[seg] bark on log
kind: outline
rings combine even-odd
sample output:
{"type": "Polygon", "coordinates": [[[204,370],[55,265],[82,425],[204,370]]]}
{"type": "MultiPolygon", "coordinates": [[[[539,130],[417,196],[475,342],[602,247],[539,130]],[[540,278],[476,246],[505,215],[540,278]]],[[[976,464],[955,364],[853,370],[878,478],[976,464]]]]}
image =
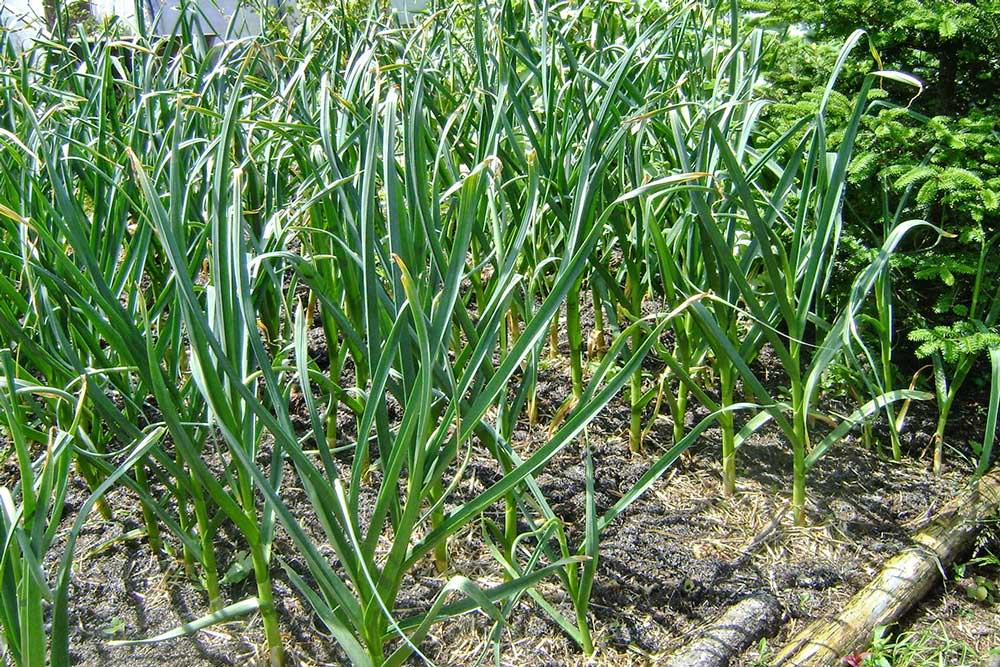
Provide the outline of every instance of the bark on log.
{"type": "Polygon", "coordinates": [[[780,606],[775,598],[769,594],[764,593],[747,598],[730,607],[716,622],[704,630],[696,640],[667,659],[666,667],[727,667],[731,659],[741,654],[756,640],[775,629],[782,617],[780,606]]]}
{"type": "Polygon", "coordinates": [[[939,581],[949,565],[969,548],[981,522],[995,513],[1000,505],[1000,468],[982,478],[953,500],[932,524],[912,537],[913,544],[889,560],[877,577],[851,599],[842,613],[832,620],[820,619],[803,629],[778,655],[773,662],[774,667],[813,667],[835,665],[846,655],[865,648],[870,641],[875,627],[892,623],[901,617],[927,594],[939,581]]]}

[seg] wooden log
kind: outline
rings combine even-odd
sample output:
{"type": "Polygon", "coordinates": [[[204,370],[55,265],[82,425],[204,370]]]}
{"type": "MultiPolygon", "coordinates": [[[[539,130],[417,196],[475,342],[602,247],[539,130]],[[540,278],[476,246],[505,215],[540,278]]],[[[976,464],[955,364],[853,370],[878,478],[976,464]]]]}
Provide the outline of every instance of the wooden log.
{"type": "Polygon", "coordinates": [[[714,623],[703,631],[697,639],[666,660],[665,667],[726,667],[734,657],[743,653],[750,645],[761,637],[774,631],[782,617],[781,609],[777,600],[771,594],[763,593],[745,599],[733,605],[714,623]]]}
{"type": "Polygon", "coordinates": [[[918,532],[912,539],[913,544],[889,560],[875,579],[852,598],[842,612],[834,620],[820,619],[803,629],[774,659],[773,666],[813,667],[835,665],[846,655],[865,648],[870,641],[875,627],[897,621],[929,592],[941,579],[948,567],[969,548],[981,522],[995,513],[1000,505],[1000,468],[971,485],[954,499],[928,527],[918,532]]]}

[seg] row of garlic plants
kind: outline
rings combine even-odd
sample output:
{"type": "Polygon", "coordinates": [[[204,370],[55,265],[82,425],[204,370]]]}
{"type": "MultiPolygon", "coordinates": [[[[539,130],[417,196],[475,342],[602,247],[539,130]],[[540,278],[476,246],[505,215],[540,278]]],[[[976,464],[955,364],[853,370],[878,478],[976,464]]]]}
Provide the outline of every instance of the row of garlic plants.
{"type": "Polygon", "coordinates": [[[712,425],[720,425],[723,491],[735,491],[738,446],[752,433],[773,421],[793,449],[792,500],[797,521],[804,521],[806,472],[850,427],[898,399],[924,398],[918,391],[890,391],[869,401],[814,443],[809,432],[823,371],[843,354],[859,354],[853,321],[899,239],[915,222],[899,226],[843,304],[826,298],[840,232],[840,204],[854,135],[876,75],[865,78],[847,134],[833,145],[824,129],[824,105],[775,142],[759,147],[762,34],[740,30],[736,5],[508,1],[448,5],[403,28],[378,11],[309,13],[295,30],[269,23],[261,37],[212,44],[187,26],[172,39],[117,38],[114,25],[15,55],[8,45],[0,65],[0,326],[0,420],[17,479],[1,489],[0,624],[8,657],[17,665],[69,665],[68,597],[76,539],[91,509],[111,517],[106,490],[126,486],[141,504],[148,547],[177,560],[206,594],[205,616],[154,641],[258,612],[273,664],[285,659],[271,576],[281,567],[354,665],[400,665],[415,655],[434,622],[478,608],[492,618],[498,633],[516,600],[529,594],[587,654],[594,651],[587,615],[603,531],[712,425]],[[663,413],[673,421],[673,443],[648,457],[648,472],[610,508],[596,506],[587,425],[621,394],[630,408],[629,444],[638,453],[653,421],[663,413]],[[575,543],[534,478],[568,446],[580,448],[587,472],[586,512],[575,543]],[[515,451],[515,425],[536,421],[539,375],[550,371],[546,347],[566,356],[572,388],[537,449],[515,451]],[[481,525],[504,583],[484,589],[455,571],[447,556],[450,537],[481,525]],[[256,587],[252,598],[230,600],[215,538],[224,524],[240,537],[256,587]],[[431,608],[403,617],[395,605],[407,576],[428,559],[450,577],[431,608]],[[504,475],[472,498],[455,494],[471,457],[491,456],[504,475]],[[773,348],[790,385],[780,391],[757,377],[752,364],[765,344],[773,348]],[[84,478],[92,493],[74,517],[62,515],[70,476],[84,478]],[[560,580],[572,605],[557,606],[535,588],[546,577],[560,580]],[[287,535],[303,572],[273,548],[278,530],[287,535]],[[69,525],[54,572],[43,565],[59,531],[69,525]],[[296,429],[289,404],[301,397],[309,427],[296,429]],[[684,419],[694,400],[710,415],[690,428],[684,419]],[[304,489],[309,507],[289,505],[288,486],[304,489]],[[495,504],[503,508],[499,524],[483,516],[495,504]],[[309,351],[316,328],[326,349],[309,351]],[[315,516],[323,534],[305,528],[315,516]]]}

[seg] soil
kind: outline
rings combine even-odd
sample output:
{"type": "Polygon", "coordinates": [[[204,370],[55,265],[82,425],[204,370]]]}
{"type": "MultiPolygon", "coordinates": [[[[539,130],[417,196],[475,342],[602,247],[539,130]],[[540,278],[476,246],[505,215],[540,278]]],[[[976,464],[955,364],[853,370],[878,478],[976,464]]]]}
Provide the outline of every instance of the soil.
{"type": "MultiPolygon", "coordinates": [[[[735,601],[767,590],[780,600],[786,621],[773,646],[810,620],[830,613],[873,577],[881,563],[906,544],[910,534],[927,524],[963,482],[965,463],[953,452],[951,471],[938,478],[928,473],[927,457],[919,458],[934,427],[934,406],[912,406],[903,443],[909,456],[899,463],[885,460],[853,438],[836,447],[809,475],[809,527],[793,527],[787,505],[790,452],[776,431],[763,430],[746,442],[738,453],[740,481],[734,498],[719,495],[718,430],[710,430],[639,500],[604,531],[591,609],[598,664],[652,664],[682,645],[735,601]]],[[[209,628],[189,637],[151,644],[111,646],[109,640],[151,637],[205,614],[206,598],[173,555],[152,553],[142,537],[126,536],[143,525],[136,496],[118,488],[106,498],[116,515],[109,521],[93,513],[79,541],[71,591],[71,648],[76,665],[264,665],[263,634],[257,616],[209,628]]],[[[663,415],[655,421],[640,455],[628,452],[628,406],[620,398],[613,401],[578,442],[564,449],[534,477],[556,514],[567,525],[572,543],[578,543],[584,515],[583,442],[590,445],[595,467],[597,512],[610,508],[671,442],[671,422],[663,415]]],[[[576,646],[527,595],[509,614],[500,649],[502,665],[587,665],[576,646]]],[[[481,526],[475,524],[449,541],[452,570],[441,577],[428,562],[416,567],[397,602],[401,614],[427,609],[449,577],[460,573],[483,586],[496,585],[498,569],[483,541],[481,526]]],[[[345,665],[344,658],[277,564],[274,568],[276,601],[292,665],[345,665]]],[[[438,665],[492,664],[488,640],[492,627],[486,616],[472,612],[436,626],[421,648],[438,665]]],[[[570,391],[567,367],[554,360],[540,379],[538,424],[520,424],[511,441],[522,458],[547,440],[549,424],[570,391]]],[[[472,457],[457,499],[479,492],[502,476],[497,464],[486,454],[472,457]]],[[[321,531],[302,489],[286,486],[283,498],[321,544],[321,531]]],[[[245,546],[222,526],[217,538],[222,572],[245,546]]],[[[954,433],[982,433],[980,413],[956,406],[954,433]]],[[[537,589],[570,619],[572,610],[557,580],[543,582],[537,589]]],[[[224,587],[230,603],[253,595],[252,577],[224,587]]],[[[66,513],[71,518],[87,492],[83,484],[74,480],[66,513]]],[[[296,552],[279,528],[274,551],[279,556],[296,552]]],[[[322,331],[311,333],[310,353],[322,361],[322,331]]],[[[353,434],[354,418],[342,412],[339,427],[341,438],[353,434]]],[[[995,621],[979,644],[1000,642],[995,621]]],[[[928,615],[948,600],[945,592],[926,607],[928,615]]],[[[302,573],[305,569],[293,557],[288,564],[302,573]]],[[[692,423],[705,414],[695,410],[687,417],[692,423]]],[[[756,657],[752,650],[742,664],[750,664],[756,657]]],[[[500,507],[488,513],[498,519],[500,507]]]]}

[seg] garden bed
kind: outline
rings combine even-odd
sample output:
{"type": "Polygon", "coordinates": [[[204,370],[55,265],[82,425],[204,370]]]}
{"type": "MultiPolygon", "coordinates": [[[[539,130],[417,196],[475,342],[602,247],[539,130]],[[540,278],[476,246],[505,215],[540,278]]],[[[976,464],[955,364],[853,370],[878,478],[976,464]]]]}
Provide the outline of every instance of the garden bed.
{"type": "MultiPolygon", "coordinates": [[[[737,2],[627,3],[439,2],[417,22],[403,26],[381,2],[302,6],[302,22],[292,28],[267,15],[259,38],[217,39],[186,27],[168,39],[123,36],[116,25],[56,20],[52,37],[23,50],[0,45],[0,439],[0,655],[11,665],[441,665],[689,664],[674,652],[753,601],[767,607],[769,637],[740,659],[759,666],[809,620],[833,617],[880,570],[902,562],[906,608],[970,542],[988,503],[954,499],[991,466],[1000,407],[1000,295],[995,267],[996,170],[965,168],[988,161],[995,122],[957,117],[925,101],[955,94],[900,70],[878,36],[854,28],[810,57],[789,31],[764,29],[737,2]],[[977,508],[944,555],[887,561],[947,505],[977,508]]],[[[859,648],[888,616],[869,614],[829,660],[859,648]]],[[[982,579],[973,594],[998,604],[997,582],[982,579]]]]}
{"type": "MultiPolygon", "coordinates": [[[[795,528],[784,497],[791,457],[778,433],[762,430],[744,444],[739,453],[742,475],[734,498],[720,496],[717,432],[711,429],[652,489],[604,532],[591,609],[599,664],[652,664],[682,646],[733,603],[764,591],[779,599],[785,617],[781,631],[767,645],[774,648],[810,620],[830,614],[873,577],[882,563],[907,544],[911,533],[926,525],[961,485],[962,474],[934,477],[920,461],[887,462],[853,441],[843,442],[838,456],[823,459],[810,475],[809,526],[795,528]]],[[[264,660],[263,637],[258,617],[213,627],[194,636],[148,645],[111,647],[108,640],[154,636],[204,613],[205,595],[191,584],[179,561],[152,555],[141,537],[112,541],[143,525],[139,505],[127,490],[115,489],[108,497],[116,519],[104,522],[95,512],[80,540],[71,597],[71,649],[81,665],[146,665],[157,662],[174,665],[235,665],[264,660]]],[[[597,511],[611,506],[646,470],[654,455],[670,444],[671,423],[661,416],[650,431],[643,454],[631,455],[627,445],[629,408],[617,398],[587,430],[594,457],[597,511]]],[[[526,596],[510,614],[500,647],[503,665],[563,665],[587,663],[573,642],[526,596]]],[[[441,576],[427,558],[404,587],[398,606],[400,615],[426,610],[451,574],[461,573],[485,587],[501,583],[478,524],[449,540],[452,570],[441,576]]],[[[274,588],[289,655],[300,665],[340,664],[344,659],[277,565],[274,588]]],[[[579,446],[564,449],[535,478],[557,515],[578,534],[584,514],[584,469],[579,446]]],[[[470,665],[480,658],[492,625],[486,616],[474,612],[436,626],[421,649],[438,665],[470,665]]],[[[539,423],[516,430],[513,444],[522,458],[547,439],[549,424],[569,390],[567,369],[552,361],[539,384],[539,423]]],[[[478,493],[498,479],[501,471],[486,452],[472,457],[455,500],[478,493]]],[[[322,545],[323,539],[302,490],[286,486],[282,496],[322,545]]],[[[223,571],[243,547],[230,533],[220,529],[216,542],[223,571]]],[[[555,580],[538,586],[550,602],[572,614],[569,602],[555,580]]],[[[253,595],[252,576],[226,587],[231,602],[253,595]]],[[[916,452],[924,419],[915,408],[907,441],[916,452]]],[[[343,412],[340,433],[349,437],[354,418],[343,412]]],[[[75,481],[72,506],[83,500],[85,488],[75,481]]],[[[279,528],[276,550],[280,555],[286,538],[279,528]]],[[[756,648],[744,660],[755,659],[756,648]]]]}

